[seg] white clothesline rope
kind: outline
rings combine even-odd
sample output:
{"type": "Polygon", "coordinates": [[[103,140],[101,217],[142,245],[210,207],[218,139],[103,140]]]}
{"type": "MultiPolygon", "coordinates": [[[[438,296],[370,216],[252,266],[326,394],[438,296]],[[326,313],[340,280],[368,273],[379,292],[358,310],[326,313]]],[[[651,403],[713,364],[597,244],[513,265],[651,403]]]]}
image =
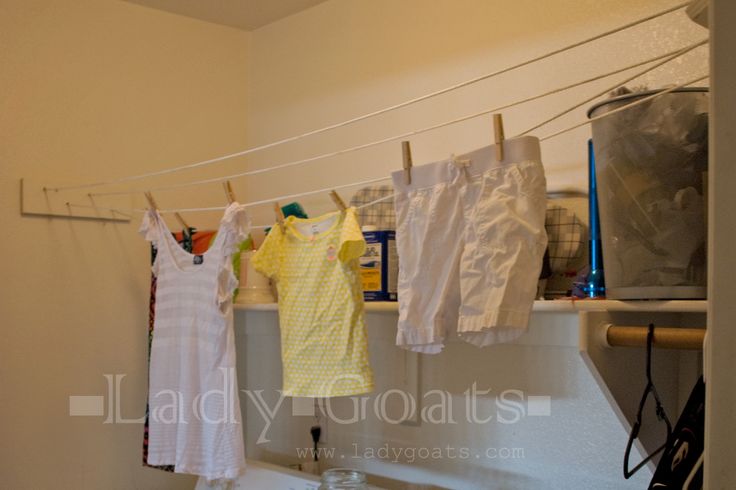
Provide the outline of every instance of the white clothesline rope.
{"type": "Polygon", "coordinates": [[[292,167],[369,148],[383,144],[400,140],[445,127],[526,103],[589,83],[657,61],[659,62],[614,85],[603,93],[607,92],[620,85],[643,75],[665,64],[706,43],[706,39],[655,57],[621,68],[539,94],[502,105],[440,123],[386,138],[376,140],[356,146],[288,162],[265,168],[241,172],[229,175],[144,189],[137,189],[90,193],[90,196],[105,196],[138,194],[148,191],[165,191],[226,181],[292,167]]]}
{"type": "MultiPolygon", "coordinates": [[[[284,195],[272,198],[245,203],[242,204],[246,207],[253,207],[274,202],[291,200],[296,198],[301,197],[319,194],[326,194],[333,190],[336,190],[372,184],[392,179],[389,175],[384,177],[376,178],[334,186],[317,190],[303,192],[294,194],[284,195]]],[[[143,208],[117,208],[67,202],[66,205],[70,207],[74,207],[96,209],[119,213],[134,212],[142,213],[148,211],[143,208]]],[[[216,206],[214,207],[184,208],[170,209],[162,209],[158,211],[164,213],[212,211],[222,211],[226,209],[226,206],[216,206]]]]}
{"type": "Polygon", "coordinates": [[[674,59],[687,53],[698,47],[702,46],[708,43],[708,38],[684,48],[674,55],[669,57],[650,67],[642,73],[642,72],[637,73],[632,76],[595,94],[585,99],[578,103],[522,132],[517,136],[523,136],[552,122],[580,107],[591,102],[596,99],[609,93],[617,88],[626,84],[648,72],[652,71],[674,59]]]}
{"type": "Polygon", "coordinates": [[[334,124],[293,136],[233,153],[177,167],[109,180],[69,186],[47,187],[47,190],[57,191],[88,188],[117,184],[163,175],[205,166],[237,157],[246,155],[346,126],[444,94],[540,61],[558,54],[592,42],[681,9],[689,5],[691,1],[686,1],[671,7],[569,45],[505,68],[473,78],[433,92],[375,111],[334,124]]]}
{"type": "Polygon", "coordinates": [[[644,104],[654,99],[676,90],[709,78],[709,75],[704,75],[699,77],[673,86],[641,99],[605,113],[591,118],[587,120],[572,126],[540,138],[540,142],[550,139],[596,121],[631,108],[644,104]]]}
{"type": "MultiPolygon", "coordinates": [[[[679,89],[707,79],[710,75],[704,75],[662,90],[655,93],[602,114],[588,119],[582,122],[541,138],[540,141],[545,141],[593,122],[608,117],[626,110],[646,103],[679,89]]],[[[281,201],[291,200],[300,197],[326,193],[332,190],[361,186],[388,180],[389,176],[323,188],[318,190],[286,195],[243,204],[247,207],[251,207],[281,201]]],[[[88,208],[109,211],[115,213],[146,212],[146,209],[134,208],[116,208],[72,203],[66,202],[67,206],[71,207],[88,208]]],[[[217,207],[184,208],[159,210],[160,213],[192,212],[207,211],[224,211],[225,205],[217,207]]],[[[362,206],[364,207],[390,198],[387,196],[362,206]]]]}

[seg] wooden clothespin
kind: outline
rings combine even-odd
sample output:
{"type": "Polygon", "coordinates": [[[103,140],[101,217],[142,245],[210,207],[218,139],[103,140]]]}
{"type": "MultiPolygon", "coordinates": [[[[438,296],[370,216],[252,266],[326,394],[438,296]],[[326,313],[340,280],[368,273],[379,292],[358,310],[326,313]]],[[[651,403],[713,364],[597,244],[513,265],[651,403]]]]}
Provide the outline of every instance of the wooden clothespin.
{"type": "Polygon", "coordinates": [[[157,210],[159,208],[158,207],[150,191],[143,192],[148,202],[151,209],[153,210],[157,210]]]}
{"type": "MultiPolygon", "coordinates": [[[[158,210],[157,204],[153,197],[152,193],[149,190],[143,193],[149,204],[150,208],[154,210],[158,210]]],[[[184,232],[187,233],[189,232],[189,227],[181,215],[177,212],[175,212],[174,215],[177,220],[182,227],[184,232]]]]}
{"type": "Polygon", "coordinates": [[[348,208],[347,207],[345,203],[336,191],[332,190],[330,193],[330,196],[337,207],[340,211],[344,211],[348,208]]]}
{"type": "Polygon", "coordinates": [[[283,213],[283,211],[279,203],[275,201],[274,206],[274,211],[276,216],[276,220],[282,231],[283,231],[284,227],[284,223],[285,217],[283,213]]]}
{"type": "Polygon", "coordinates": [[[179,224],[181,225],[185,234],[189,234],[189,230],[190,228],[186,222],[180,214],[181,213],[175,212],[174,215],[179,224]]]}
{"type": "Polygon", "coordinates": [[[502,114],[493,114],[494,138],[496,153],[496,160],[500,162],[504,160],[504,150],[503,146],[504,138],[504,132],[502,114]]]}
{"type": "Polygon", "coordinates": [[[404,179],[406,185],[411,185],[411,169],[413,164],[412,161],[410,142],[408,141],[402,141],[402,155],[403,159],[404,179]]]}
{"type": "Polygon", "coordinates": [[[229,180],[223,182],[223,187],[225,191],[226,196],[230,204],[237,201],[233,190],[231,184],[229,180]]]}

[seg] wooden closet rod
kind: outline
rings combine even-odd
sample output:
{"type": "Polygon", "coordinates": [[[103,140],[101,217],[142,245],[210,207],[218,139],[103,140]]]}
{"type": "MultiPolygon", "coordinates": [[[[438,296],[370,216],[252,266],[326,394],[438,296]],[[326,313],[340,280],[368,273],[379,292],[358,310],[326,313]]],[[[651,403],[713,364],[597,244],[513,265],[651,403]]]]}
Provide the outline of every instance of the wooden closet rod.
{"type": "MultiPolygon", "coordinates": [[[[703,347],[703,343],[706,330],[702,328],[657,327],[654,330],[653,346],[659,348],[689,350],[701,350],[703,347]]],[[[643,326],[632,326],[608,325],[606,328],[606,341],[610,347],[646,347],[647,341],[648,328],[643,326]]]]}

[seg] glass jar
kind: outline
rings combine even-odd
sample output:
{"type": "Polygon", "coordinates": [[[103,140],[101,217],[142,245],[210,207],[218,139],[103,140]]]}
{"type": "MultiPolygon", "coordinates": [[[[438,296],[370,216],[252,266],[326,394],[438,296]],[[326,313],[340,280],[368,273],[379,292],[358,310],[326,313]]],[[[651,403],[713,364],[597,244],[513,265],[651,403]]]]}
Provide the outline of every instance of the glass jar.
{"type": "Polygon", "coordinates": [[[321,484],[318,490],[367,490],[366,475],[360,471],[344,468],[336,468],[325,471],[321,477],[321,484]]]}

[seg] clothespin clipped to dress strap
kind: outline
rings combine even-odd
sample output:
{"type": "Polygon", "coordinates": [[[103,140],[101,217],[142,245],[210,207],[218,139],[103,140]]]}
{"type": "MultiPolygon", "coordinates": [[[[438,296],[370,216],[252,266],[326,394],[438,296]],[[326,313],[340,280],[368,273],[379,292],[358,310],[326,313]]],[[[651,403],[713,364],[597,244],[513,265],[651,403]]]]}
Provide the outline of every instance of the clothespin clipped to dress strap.
{"type": "Polygon", "coordinates": [[[145,190],[144,195],[149,203],[150,209],[154,210],[158,210],[158,207],[150,191],[146,191],[145,190]]]}
{"type": "Polygon", "coordinates": [[[226,180],[226,181],[222,183],[224,188],[227,199],[230,204],[237,201],[233,190],[231,184],[229,180],[226,180]]]}
{"type": "Polygon", "coordinates": [[[190,228],[186,222],[181,215],[177,212],[175,212],[174,215],[179,224],[182,226],[184,234],[188,234],[190,229],[190,228]]]}
{"type": "MultiPolygon", "coordinates": [[[[158,210],[157,204],[153,197],[152,193],[149,190],[143,193],[148,202],[151,209],[154,210],[158,210]]],[[[181,215],[177,212],[175,212],[174,215],[177,220],[182,227],[184,233],[188,233],[190,228],[181,215]]]]}
{"type": "Polygon", "coordinates": [[[333,201],[337,207],[340,211],[345,211],[347,208],[346,204],[335,190],[330,191],[330,196],[333,201]]]}
{"type": "Polygon", "coordinates": [[[411,169],[413,164],[412,161],[410,142],[408,141],[402,141],[402,155],[403,159],[404,179],[406,185],[411,185],[411,169]]]}
{"type": "Polygon", "coordinates": [[[504,132],[502,114],[493,114],[494,139],[496,152],[496,160],[500,162],[504,160],[504,150],[503,146],[504,138],[504,132]]]}
{"type": "Polygon", "coordinates": [[[279,203],[275,201],[274,206],[274,211],[276,216],[276,220],[283,233],[284,230],[284,223],[285,217],[283,213],[283,211],[279,203]]]}

